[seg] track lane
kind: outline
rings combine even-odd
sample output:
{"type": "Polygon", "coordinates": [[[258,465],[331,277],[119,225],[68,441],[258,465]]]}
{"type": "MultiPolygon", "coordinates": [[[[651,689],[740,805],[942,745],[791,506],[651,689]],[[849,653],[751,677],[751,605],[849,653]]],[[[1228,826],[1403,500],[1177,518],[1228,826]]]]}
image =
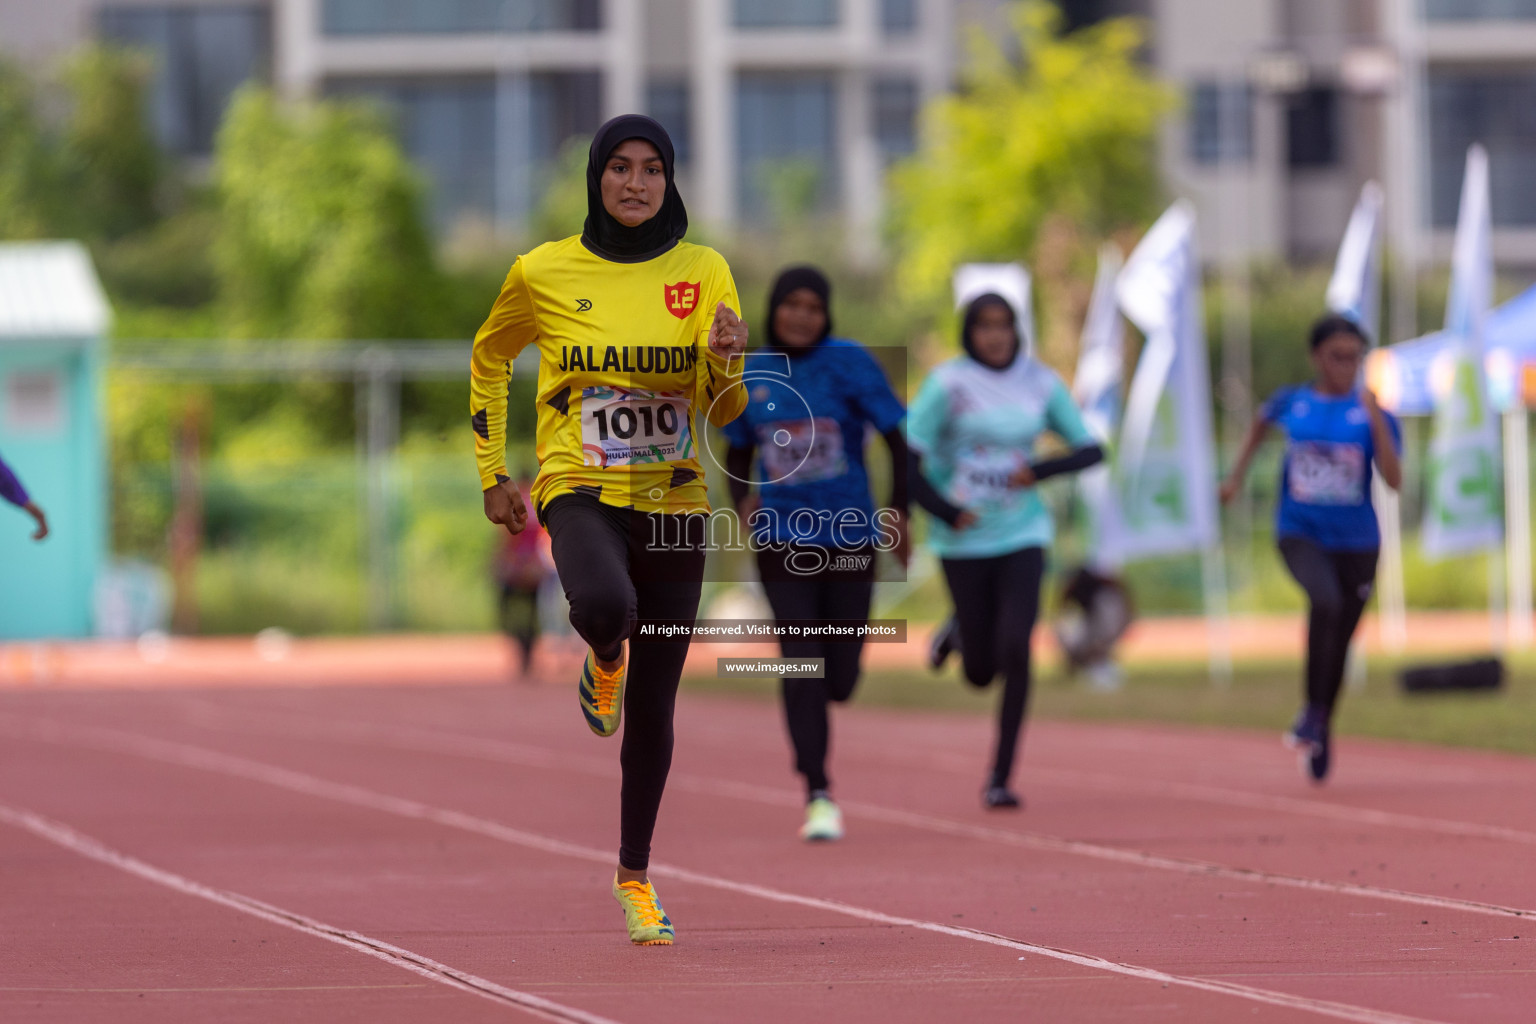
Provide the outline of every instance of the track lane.
{"type": "MultiPolygon", "coordinates": [[[[746,838],[746,844],[754,844],[752,843],[761,844],[766,842],[764,841],[771,841],[771,837],[763,837],[763,835],[750,835],[750,837],[746,838]]],[[[1223,940],[1218,934],[1217,938],[1218,944],[1226,943],[1231,939],[1223,940]]],[[[914,851],[914,855],[918,857],[922,856],[922,851],[914,851]]],[[[1192,917],[1198,918],[1201,915],[1192,915],[1192,917]]],[[[974,898],[974,890],[972,890],[971,894],[974,898]]],[[[1192,926],[1198,930],[1198,923],[1197,926],[1192,926]]],[[[751,829],[746,829],[746,831],[751,832],[751,829]]],[[[971,880],[974,881],[986,881],[984,880],[971,880]]],[[[1081,871],[1078,875],[1078,877],[1081,877],[1081,871]]],[[[668,898],[668,900],[671,904],[671,898],[668,898]]],[[[1428,967],[1428,964],[1425,964],[1425,967],[1428,967]]],[[[1227,963],[1224,960],[1223,963],[1227,963]]],[[[952,856],[952,850],[951,853],[952,856]]]]}
{"type": "MultiPolygon", "coordinates": [[[[943,771],[939,761],[971,760],[956,754],[935,755],[932,761],[895,760],[877,750],[858,749],[844,754],[858,765],[844,808],[856,815],[1028,849],[1067,851],[1091,858],[1137,862],[1151,868],[1284,885],[1382,894],[1436,909],[1458,903],[1504,914],[1536,909],[1536,874],[1522,842],[1509,843],[1492,825],[1436,818],[1427,830],[1417,820],[1381,822],[1369,809],[1221,788],[1220,814],[1185,792],[1196,784],[1147,782],[1129,767],[1121,777],[1101,773],[1087,793],[1070,786],[1063,792],[1048,783],[1025,816],[979,816],[956,800],[956,770],[943,771]],[[1416,844],[1412,857],[1400,858],[1400,835],[1437,841],[1416,844]],[[1300,817],[1270,810],[1275,801],[1306,807],[1300,817]],[[889,789],[901,791],[904,807],[890,807],[889,789]],[[1470,876],[1463,869],[1470,860],[1487,869],[1470,876]]],[[[492,762],[585,772],[596,778],[617,778],[617,766],[601,745],[588,741],[551,748],[542,738],[564,727],[563,702],[556,701],[555,715],[517,724],[534,742],[487,738],[481,734],[372,722],[351,716],[330,723],[268,711],[219,711],[217,704],[198,703],[183,711],[185,720],[209,728],[352,742],[371,740],[405,750],[473,755],[492,762]]],[[[800,800],[793,790],[749,780],[784,778],[782,749],[766,749],[762,739],[734,738],[726,752],[685,736],[670,786],[785,807],[785,830],[794,828],[800,800]]],[[[1076,776],[1079,771],[1027,765],[1026,778],[1058,772],[1076,776]]],[[[1274,751],[1265,746],[1257,756],[1273,762],[1274,751]]]]}
{"type": "MultiPolygon", "coordinates": [[[[358,808],[274,788],[274,780],[298,781],[292,771],[273,769],[262,783],[73,747],[51,765],[36,751],[21,752],[55,778],[56,797],[124,848],[147,846],[163,861],[214,886],[235,878],[264,902],[274,892],[311,915],[321,906],[345,925],[379,935],[505,983],[496,971],[543,980],[525,991],[562,991],[559,1000],[626,1021],[782,1020],[786,1014],[812,1020],[926,1020],[943,1013],[964,1013],[978,1020],[1016,1020],[1019,1001],[1026,998],[1048,1019],[1176,1021],[1231,1018],[1233,984],[1175,999],[1144,977],[1105,978],[1103,970],[1044,956],[1019,956],[1012,940],[954,942],[947,925],[938,935],[888,917],[853,916],[834,903],[765,899],[761,893],[676,870],[661,876],[669,904],[688,908],[693,949],[641,950],[616,941],[616,910],[594,899],[608,853],[448,813],[441,820],[401,823],[376,807],[358,808]],[[457,874],[442,874],[442,824],[471,834],[456,845],[486,870],[469,885],[457,874]],[[283,850],[308,849],[323,854],[299,861],[277,858],[250,837],[266,832],[283,850]],[[204,811],[219,804],[239,810],[212,824],[204,811]],[[755,997],[764,982],[775,991],[771,1002],[755,997]],[[149,794],[147,809],[133,806],[132,793],[149,794]],[[513,968],[504,957],[509,944],[520,951],[513,968]],[[505,837],[514,832],[521,840],[509,854],[505,837]],[[550,930],[543,923],[559,912],[563,921],[550,930]],[[487,828],[501,839],[484,842],[487,828]]],[[[1283,993],[1260,1020],[1318,1019],[1316,1013],[1293,1014],[1283,993]]],[[[1397,1016],[1355,1012],[1343,1019],[1402,1024],[1397,1016]]],[[[402,809],[395,797],[382,805],[402,809]]]]}
{"type": "Polygon", "coordinates": [[[481,1022],[536,1019],[485,1005],[478,999],[356,955],[272,921],[210,905],[187,892],[171,891],[105,862],[62,849],[56,839],[29,827],[26,812],[0,805],[0,864],[5,865],[4,929],[0,929],[0,962],[5,965],[0,991],[0,1017],[8,1021],[131,1024],[181,1020],[216,1020],[233,1024],[285,1021],[368,1021],[403,1024],[428,1019],[481,1022]]]}

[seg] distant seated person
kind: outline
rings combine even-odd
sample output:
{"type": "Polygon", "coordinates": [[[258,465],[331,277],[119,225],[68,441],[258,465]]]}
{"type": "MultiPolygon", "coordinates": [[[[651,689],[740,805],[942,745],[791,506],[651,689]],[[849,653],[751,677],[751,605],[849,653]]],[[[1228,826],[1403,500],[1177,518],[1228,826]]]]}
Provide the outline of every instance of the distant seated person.
{"type": "Polygon", "coordinates": [[[33,540],[40,541],[48,536],[49,530],[45,513],[37,504],[33,502],[17,477],[4,461],[0,458],[0,497],[31,515],[37,526],[32,535],[33,540]]]}
{"type": "Polygon", "coordinates": [[[1129,593],[1122,580],[1085,566],[1070,575],[1061,596],[1055,627],[1056,636],[1068,660],[1069,671],[1085,675],[1093,689],[1107,690],[1118,688],[1121,682],[1121,673],[1113,658],[1115,647],[1128,629],[1135,615],[1129,593]]]}
{"type": "MultiPolygon", "coordinates": [[[[516,644],[520,652],[519,679],[529,676],[534,651],[540,632],[538,600],[541,588],[553,569],[550,537],[535,518],[530,517],[527,526],[518,534],[503,534],[493,564],[493,574],[498,587],[498,623],[503,632],[516,644]]],[[[527,480],[517,482],[520,491],[528,492],[527,480]]]]}

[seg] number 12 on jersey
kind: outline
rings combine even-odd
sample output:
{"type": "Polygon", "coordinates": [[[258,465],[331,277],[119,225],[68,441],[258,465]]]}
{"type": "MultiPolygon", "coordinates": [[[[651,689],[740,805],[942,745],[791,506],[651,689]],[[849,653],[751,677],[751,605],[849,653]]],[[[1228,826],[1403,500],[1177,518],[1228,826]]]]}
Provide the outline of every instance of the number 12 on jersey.
{"type": "Polygon", "coordinates": [[[669,313],[680,319],[685,319],[693,313],[699,301],[700,283],[679,282],[663,285],[665,305],[669,313]]]}

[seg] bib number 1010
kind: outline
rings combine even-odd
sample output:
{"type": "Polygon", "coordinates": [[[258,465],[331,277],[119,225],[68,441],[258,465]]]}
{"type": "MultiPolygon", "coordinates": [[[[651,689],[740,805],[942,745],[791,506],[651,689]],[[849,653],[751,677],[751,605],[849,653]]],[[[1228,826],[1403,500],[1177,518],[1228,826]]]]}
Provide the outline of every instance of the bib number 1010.
{"type": "Polygon", "coordinates": [[[628,440],[634,437],[639,430],[645,438],[677,435],[679,428],[679,419],[676,405],[663,403],[656,406],[640,403],[632,403],[609,407],[600,407],[590,412],[599,440],[607,441],[613,438],[628,440]]]}

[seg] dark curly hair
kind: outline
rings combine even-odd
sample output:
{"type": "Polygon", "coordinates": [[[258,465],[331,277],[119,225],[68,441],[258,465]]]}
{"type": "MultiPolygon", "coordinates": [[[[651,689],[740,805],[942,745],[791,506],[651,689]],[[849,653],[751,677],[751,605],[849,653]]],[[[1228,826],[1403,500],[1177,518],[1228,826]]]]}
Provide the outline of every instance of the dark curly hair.
{"type": "Polygon", "coordinates": [[[1364,347],[1369,348],[1371,343],[1362,327],[1352,319],[1343,315],[1330,313],[1317,320],[1310,329],[1309,340],[1309,349],[1314,352],[1327,338],[1340,333],[1351,335],[1359,339],[1364,347]]]}

